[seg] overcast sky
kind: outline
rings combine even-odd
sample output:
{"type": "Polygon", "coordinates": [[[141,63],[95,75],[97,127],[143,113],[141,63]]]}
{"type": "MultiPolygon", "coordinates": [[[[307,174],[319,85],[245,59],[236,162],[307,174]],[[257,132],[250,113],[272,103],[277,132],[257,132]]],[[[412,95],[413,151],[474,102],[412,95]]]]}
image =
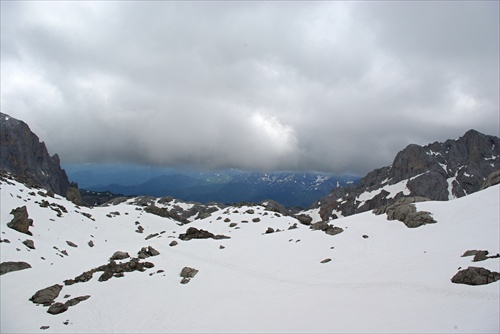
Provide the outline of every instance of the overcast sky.
{"type": "Polygon", "coordinates": [[[364,174],[375,168],[390,165],[396,153],[412,142],[421,145],[462,136],[469,128],[499,136],[499,1],[486,1],[290,2],[230,2],[112,1],[41,2],[1,1],[1,107],[3,112],[28,123],[33,131],[46,143],[51,154],[58,153],[63,163],[94,162],[121,162],[172,166],[195,163],[203,168],[233,167],[247,169],[288,170],[309,170],[364,174]]]}

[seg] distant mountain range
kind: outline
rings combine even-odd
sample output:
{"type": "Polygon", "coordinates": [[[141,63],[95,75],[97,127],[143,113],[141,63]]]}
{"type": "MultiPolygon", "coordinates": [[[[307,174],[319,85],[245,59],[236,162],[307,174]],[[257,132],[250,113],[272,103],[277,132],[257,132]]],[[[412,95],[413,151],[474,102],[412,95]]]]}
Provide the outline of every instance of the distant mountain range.
{"type": "Polygon", "coordinates": [[[107,191],[128,196],[137,195],[145,195],[157,197],[171,196],[186,201],[194,201],[202,203],[215,202],[230,203],[249,202],[253,203],[268,199],[274,200],[288,207],[296,206],[306,208],[321,197],[326,195],[336,188],[358,183],[359,177],[348,175],[338,175],[309,172],[305,173],[289,172],[276,172],[272,173],[254,172],[247,172],[234,169],[215,171],[178,170],[174,169],[107,164],[109,165],[65,165],[70,180],[78,183],[80,187],[90,191],[102,192],[107,191]]]}

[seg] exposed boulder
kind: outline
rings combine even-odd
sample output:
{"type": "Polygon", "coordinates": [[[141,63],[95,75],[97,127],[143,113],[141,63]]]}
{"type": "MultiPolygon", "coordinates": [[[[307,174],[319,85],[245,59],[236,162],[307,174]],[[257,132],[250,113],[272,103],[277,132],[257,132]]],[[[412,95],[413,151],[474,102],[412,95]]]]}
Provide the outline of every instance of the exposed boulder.
{"type": "Polygon", "coordinates": [[[184,267],[181,271],[180,276],[182,277],[181,284],[186,284],[190,282],[191,278],[193,278],[199,271],[196,269],[189,267],[184,267]]]}
{"type": "Polygon", "coordinates": [[[458,284],[477,285],[482,285],[492,283],[496,281],[500,280],[500,273],[496,272],[492,272],[486,268],[476,267],[469,267],[460,271],[452,277],[451,281],[458,284]]]}
{"type": "Polygon", "coordinates": [[[58,302],[51,305],[47,311],[47,313],[55,315],[58,314],[62,313],[68,310],[68,308],[76,305],[82,301],[86,300],[91,297],[89,296],[91,295],[87,295],[83,296],[80,296],[69,300],[64,303],[62,303],[58,302]]]}
{"type": "Polygon", "coordinates": [[[36,292],[29,300],[36,304],[44,304],[42,305],[47,306],[51,305],[58,296],[63,287],[62,285],[56,284],[55,285],[42,289],[36,292]]]}
{"type": "Polygon", "coordinates": [[[296,216],[296,220],[297,218],[301,224],[309,226],[310,224],[311,226],[312,219],[313,218],[308,215],[302,214],[296,216]]]}
{"type": "Polygon", "coordinates": [[[264,202],[261,203],[265,206],[265,210],[266,210],[279,213],[283,215],[287,215],[290,213],[289,212],[284,206],[277,202],[273,200],[267,200],[264,202]]]}
{"type": "Polygon", "coordinates": [[[130,257],[130,255],[126,252],[121,251],[117,251],[111,256],[110,260],[120,260],[125,259],[130,257]]]}
{"type": "Polygon", "coordinates": [[[343,232],[342,228],[330,225],[326,222],[324,221],[320,221],[310,225],[310,229],[315,230],[319,230],[324,232],[329,235],[334,235],[339,234],[343,232]]]}
{"type": "Polygon", "coordinates": [[[24,241],[23,240],[23,244],[27,247],[31,249],[35,249],[34,241],[29,239],[28,239],[24,241]]]}
{"type": "Polygon", "coordinates": [[[22,270],[30,268],[32,268],[30,264],[21,261],[17,262],[11,261],[6,261],[8,262],[4,262],[0,263],[0,275],[2,275],[10,272],[22,270]]]}
{"type": "Polygon", "coordinates": [[[157,250],[150,246],[146,247],[143,247],[138,253],[138,258],[141,259],[147,258],[149,257],[156,256],[160,254],[157,250]]]}
{"type": "Polygon", "coordinates": [[[33,220],[29,218],[28,219],[28,214],[26,206],[22,206],[14,209],[9,213],[15,216],[14,217],[11,222],[7,223],[7,226],[22,233],[29,234],[27,235],[31,235],[33,234],[29,231],[29,227],[33,225],[33,220]]]}
{"type": "Polygon", "coordinates": [[[71,241],[66,241],[67,244],[71,247],[76,247],[74,248],[78,247],[76,244],[71,241]]]}
{"type": "Polygon", "coordinates": [[[70,201],[76,205],[80,206],[84,204],[83,203],[81,195],[77,187],[73,186],[69,187],[66,193],[66,198],[70,201]]]}
{"type": "Polygon", "coordinates": [[[405,198],[401,198],[392,204],[380,207],[372,211],[376,214],[387,213],[387,220],[398,220],[404,223],[407,227],[412,228],[418,227],[427,224],[437,223],[432,217],[431,213],[423,211],[417,211],[416,206],[413,204],[417,202],[427,201],[428,199],[424,197],[407,197],[405,198]]]}
{"type": "Polygon", "coordinates": [[[226,239],[230,238],[230,237],[222,235],[215,235],[212,233],[208,231],[202,229],[198,229],[194,227],[189,227],[186,231],[186,232],[179,235],[179,239],[185,241],[187,241],[193,239],[206,239],[210,238],[215,239],[226,239]]]}

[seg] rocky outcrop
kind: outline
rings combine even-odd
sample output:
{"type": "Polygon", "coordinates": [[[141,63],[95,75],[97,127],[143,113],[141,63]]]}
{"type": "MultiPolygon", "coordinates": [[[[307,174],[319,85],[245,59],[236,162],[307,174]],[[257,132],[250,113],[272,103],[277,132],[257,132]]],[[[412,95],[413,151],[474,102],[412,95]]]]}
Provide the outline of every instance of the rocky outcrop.
{"type": "Polygon", "coordinates": [[[0,168],[24,179],[33,185],[39,186],[51,190],[60,195],[65,196],[70,186],[70,183],[65,172],[60,166],[60,160],[57,154],[50,156],[44,143],[32,132],[27,124],[0,112],[0,168]]]}
{"type": "Polygon", "coordinates": [[[45,306],[47,306],[51,305],[58,296],[63,287],[62,285],[56,284],[55,285],[42,289],[36,292],[29,300],[36,304],[42,304],[45,306]]]}
{"type": "Polygon", "coordinates": [[[401,198],[392,204],[383,206],[374,210],[373,209],[373,213],[378,215],[386,212],[388,220],[397,220],[403,222],[408,228],[413,228],[428,224],[436,223],[432,216],[429,212],[423,211],[417,211],[416,207],[413,203],[419,202],[426,201],[430,199],[423,197],[407,197],[405,198],[401,198]]]}
{"type": "Polygon", "coordinates": [[[15,209],[12,209],[10,213],[15,216],[14,217],[11,222],[7,223],[7,226],[19,232],[24,233],[29,235],[33,234],[29,231],[29,227],[33,225],[33,220],[28,217],[28,214],[26,206],[22,206],[15,209]]]}
{"type": "Polygon", "coordinates": [[[47,311],[47,313],[55,315],[58,314],[65,312],[68,308],[76,305],[82,301],[86,300],[91,297],[89,296],[91,295],[84,295],[86,296],[81,296],[73,298],[63,303],[58,302],[51,305],[47,311]]]}
{"type": "Polygon", "coordinates": [[[482,189],[485,189],[489,187],[500,183],[500,170],[497,170],[489,175],[485,180],[483,184],[482,189]]]}
{"type": "Polygon", "coordinates": [[[485,268],[477,267],[469,267],[460,271],[452,277],[451,281],[458,284],[477,285],[482,285],[492,283],[496,281],[500,280],[500,273],[491,271],[485,268]]]}
{"type": "Polygon", "coordinates": [[[3,275],[10,272],[22,270],[30,268],[32,268],[31,265],[25,262],[20,262],[6,261],[8,262],[4,262],[0,263],[0,275],[3,275]]]}
{"type": "Polygon", "coordinates": [[[194,227],[189,227],[186,231],[185,233],[179,235],[179,239],[185,241],[187,241],[193,239],[206,239],[210,238],[215,239],[226,239],[230,238],[230,237],[222,235],[215,235],[212,233],[208,231],[202,229],[198,229],[194,227]]]}
{"type": "Polygon", "coordinates": [[[497,136],[484,135],[474,130],[470,130],[457,140],[448,140],[442,143],[437,142],[424,146],[411,144],[397,154],[391,166],[384,167],[374,170],[361,179],[356,186],[335,189],[329,195],[322,198],[311,207],[319,209],[322,220],[335,219],[338,214],[346,216],[390,205],[401,198],[408,197],[425,197],[431,200],[447,200],[451,198],[458,198],[477,191],[490,184],[498,183],[500,178],[500,140],[497,136]],[[404,182],[406,190],[391,194],[383,188],[400,182],[404,182]],[[362,195],[370,194],[369,199],[364,200],[362,195]]]}
{"type": "Polygon", "coordinates": [[[199,270],[189,267],[184,267],[181,271],[180,276],[182,277],[181,284],[187,284],[189,281],[190,283],[191,278],[195,277],[195,276],[199,271],[199,270]]]}

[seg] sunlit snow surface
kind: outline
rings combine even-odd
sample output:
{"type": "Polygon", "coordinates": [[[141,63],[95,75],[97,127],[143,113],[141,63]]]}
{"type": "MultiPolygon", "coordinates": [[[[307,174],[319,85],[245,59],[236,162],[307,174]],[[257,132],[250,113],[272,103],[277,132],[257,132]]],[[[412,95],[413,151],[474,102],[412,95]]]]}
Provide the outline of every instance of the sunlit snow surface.
{"type": "Polygon", "coordinates": [[[28,194],[37,191],[16,183],[12,185],[1,182],[1,239],[9,239],[10,243],[1,242],[1,261],[27,261],[33,268],[1,275],[1,333],[99,332],[218,332],[326,332],[471,333],[500,331],[500,282],[479,286],[453,284],[450,280],[460,267],[477,266],[500,272],[499,258],[476,262],[461,256],[467,249],[484,249],[493,254],[500,252],[499,227],[499,185],[449,202],[426,202],[417,204],[418,209],[432,212],[437,223],[412,229],[397,221],[387,221],[385,215],[376,216],[369,212],[329,222],[344,229],[343,233],[334,236],[311,230],[293,218],[280,216],[261,207],[252,207],[254,214],[244,213],[250,207],[230,207],[213,213],[211,217],[182,226],[175,221],[146,213],[137,206],[126,203],[111,207],[79,208],[59,197],[55,199],[28,194]],[[56,301],[65,302],[64,295],[92,297],[58,315],[49,315],[46,307],[34,305],[29,299],[36,291],[71,278],[105,263],[116,250],[126,251],[134,257],[141,248],[149,245],[158,250],[160,255],[146,259],[156,266],[143,272],[132,272],[105,282],[98,282],[99,272],[88,282],[64,286],[56,301]],[[29,215],[34,221],[31,237],[6,227],[12,218],[11,209],[27,205],[29,215]],[[177,236],[192,225],[232,239],[180,241],[177,236]],[[179,273],[184,266],[194,267],[200,271],[187,285],[180,284],[179,273]],[[43,200],[62,205],[69,211],[59,218],[51,208],[42,208],[34,202],[43,200]],[[30,250],[21,242],[27,239],[34,240],[36,250],[30,250]],[[135,233],[137,220],[144,229],[144,234],[135,233]],[[284,231],[264,235],[268,227],[284,231]],[[146,235],[163,232],[159,237],[145,240],[146,235]],[[55,247],[68,252],[68,256],[61,257],[55,247]],[[83,216],[80,212],[90,213],[95,221],[83,216]],[[69,247],[65,241],[73,241],[78,247],[69,247]],[[176,246],[168,246],[173,239],[180,243],[176,246]],[[96,245],[91,248],[86,244],[90,239],[96,245]],[[329,263],[319,263],[326,258],[332,258],[329,263]],[[287,230],[297,222],[298,229],[287,230]],[[109,219],[108,213],[120,212],[109,219]],[[229,227],[230,222],[238,223],[236,227],[229,227]],[[51,326],[41,331],[40,326],[51,326]]]}

